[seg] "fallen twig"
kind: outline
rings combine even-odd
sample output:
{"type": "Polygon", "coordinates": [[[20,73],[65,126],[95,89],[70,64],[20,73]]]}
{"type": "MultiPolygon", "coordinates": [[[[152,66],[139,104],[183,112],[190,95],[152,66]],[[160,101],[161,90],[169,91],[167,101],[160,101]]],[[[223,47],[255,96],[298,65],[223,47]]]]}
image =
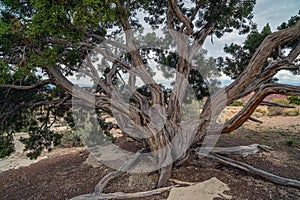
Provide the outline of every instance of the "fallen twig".
{"type": "Polygon", "coordinates": [[[180,185],[187,185],[191,186],[197,184],[192,182],[181,181],[176,179],[170,178],[169,181],[172,182],[173,182],[180,185]]]}
{"type": "Polygon", "coordinates": [[[249,117],[249,120],[262,124],[263,124],[263,121],[256,119],[252,117],[249,117]]]}

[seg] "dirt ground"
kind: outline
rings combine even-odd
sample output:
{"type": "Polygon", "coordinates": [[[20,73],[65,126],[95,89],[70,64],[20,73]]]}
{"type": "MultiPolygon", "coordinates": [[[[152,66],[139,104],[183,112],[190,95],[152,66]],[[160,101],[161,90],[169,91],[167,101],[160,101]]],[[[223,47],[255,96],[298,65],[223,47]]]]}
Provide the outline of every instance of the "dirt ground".
{"type": "MultiPolygon", "coordinates": [[[[41,160],[26,167],[20,167],[17,169],[11,169],[0,173],[0,199],[68,199],[78,195],[93,192],[95,186],[100,179],[113,170],[103,165],[99,165],[93,167],[85,162],[89,153],[85,150],[81,148],[70,148],[68,149],[55,149],[48,157],[41,160]]],[[[249,121],[235,131],[229,134],[225,134],[221,136],[216,146],[227,147],[258,143],[271,146],[273,151],[245,157],[236,156],[232,158],[245,162],[255,167],[283,177],[300,180],[300,116],[271,116],[255,116],[266,123],[260,124],[249,121]]],[[[189,158],[183,165],[174,168],[172,178],[183,181],[194,182],[201,182],[209,179],[215,177],[228,185],[231,190],[224,192],[237,200],[266,200],[270,199],[275,200],[281,199],[286,200],[300,199],[300,189],[276,185],[240,170],[225,165],[209,158],[199,158],[192,152],[189,158]]],[[[134,192],[154,189],[158,176],[155,172],[150,174],[126,174],[114,181],[105,188],[105,193],[114,192],[134,192]]],[[[135,150],[139,146],[133,141],[129,141],[124,138],[118,138],[117,144],[130,150],[135,150]]],[[[167,198],[168,192],[162,194],[140,199],[147,200],[158,200],[167,198]]],[[[239,107],[227,111],[230,113],[239,107]]]]}

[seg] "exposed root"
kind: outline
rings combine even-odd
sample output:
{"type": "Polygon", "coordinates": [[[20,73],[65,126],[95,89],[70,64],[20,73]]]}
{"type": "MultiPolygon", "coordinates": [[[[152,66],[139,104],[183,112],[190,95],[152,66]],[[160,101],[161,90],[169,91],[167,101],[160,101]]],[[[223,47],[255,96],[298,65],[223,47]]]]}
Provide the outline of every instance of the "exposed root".
{"type": "Polygon", "coordinates": [[[171,178],[170,180],[169,178],[169,181],[175,183],[179,185],[186,185],[191,186],[196,184],[197,183],[190,182],[182,181],[175,179],[171,178]]]}
{"type": "Polygon", "coordinates": [[[164,167],[160,169],[160,176],[156,187],[159,188],[160,188],[166,185],[169,180],[169,179],[171,176],[172,169],[172,165],[170,165],[165,167],[164,167]]]}
{"type": "Polygon", "coordinates": [[[104,194],[98,193],[93,193],[77,196],[71,199],[72,200],[99,200],[118,199],[126,199],[133,198],[150,196],[160,194],[164,192],[170,191],[173,188],[178,186],[168,186],[170,187],[165,187],[147,191],[142,192],[130,193],[125,193],[121,192],[104,194]]]}
{"type": "Polygon", "coordinates": [[[132,159],[122,165],[119,170],[115,171],[112,172],[103,177],[98,183],[95,187],[95,192],[98,193],[102,193],[102,192],[105,187],[111,180],[116,178],[122,175],[125,171],[129,170],[132,165],[136,162],[139,157],[141,153],[141,151],[140,151],[136,153],[132,159]]]}
{"type": "Polygon", "coordinates": [[[253,167],[249,165],[242,162],[238,161],[219,155],[215,154],[216,153],[208,152],[204,153],[204,151],[197,151],[198,155],[201,156],[208,156],[208,157],[216,159],[221,162],[226,164],[237,168],[248,172],[252,174],[257,175],[265,179],[266,180],[276,184],[293,187],[300,188],[300,181],[286,178],[275,175],[270,173],[253,167]]]}

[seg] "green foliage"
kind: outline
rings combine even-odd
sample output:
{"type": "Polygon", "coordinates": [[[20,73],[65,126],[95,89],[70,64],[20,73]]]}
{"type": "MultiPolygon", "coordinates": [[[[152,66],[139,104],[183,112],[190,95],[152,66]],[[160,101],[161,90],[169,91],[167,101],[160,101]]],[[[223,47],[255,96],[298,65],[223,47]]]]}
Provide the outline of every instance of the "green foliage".
{"type": "Polygon", "coordinates": [[[37,130],[37,127],[30,127],[29,132],[28,132],[30,137],[28,138],[24,138],[20,139],[21,142],[25,144],[25,151],[29,151],[26,155],[31,159],[35,159],[40,155],[44,148],[49,150],[47,151],[51,151],[51,147],[52,145],[56,146],[60,144],[60,140],[62,137],[62,135],[48,129],[37,130]]]}
{"type": "Polygon", "coordinates": [[[263,109],[258,108],[254,111],[258,113],[259,113],[263,116],[267,114],[267,111],[263,109]]]}
{"type": "Polygon", "coordinates": [[[285,99],[275,99],[271,101],[280,105],[287,106],[289,106],[289,101],[285,99]]]}
{"type": "Polygon", "coordinates": [[[236,100],[237,101],[235,101],[230,105],[233,106],[243,106],[246,104],[244,102],[236,100]]]}
{"type": "Polygon", "coordinates": [[[292,104],[296,105],[300,105],[300,98],[296,96],[293,96],[289,97],[289,103],[292,104]]]}
{"type": "Polygon", "coordinates": [[[12,134],[8,134],[10,135],[1,135],[0,138],[0,158],[3,158],[10,155],[10,154],[14,152],[14,149],[13,138],[12,134]]]}
{"type": "Polygon", "coordinates": [[[289,140],[285,140],[285,144],[289,146],[293,146],[295,143],[295,141],[291,139],[289,140]]]}
{"type": "Polygon", "coordinates": [[[81,140],[79,136],[77,135],[75,131],[71,130],[63,130],[65,131],[61,131],[60,134],[62,135],[61,142],[59,145],[61,147],[80,147],[84,145],[81,140]]]}

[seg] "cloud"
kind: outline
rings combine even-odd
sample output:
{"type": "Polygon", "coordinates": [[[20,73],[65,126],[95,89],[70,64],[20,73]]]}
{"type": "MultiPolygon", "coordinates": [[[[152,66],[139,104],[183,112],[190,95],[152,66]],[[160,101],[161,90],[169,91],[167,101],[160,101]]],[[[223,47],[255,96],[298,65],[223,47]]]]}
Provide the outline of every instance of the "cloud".
{"type": "Polygon", "coordinates": [[[278,26],[283,22],[288,21],[288,19],[292,16],[296,15],[299,11],[300,5],[300,1],[298,0],[284,0],[286,1],[278,0],[261,0],[256,3],[254,10],[254,16],[253,21],[258,24],[258,27],[260,31],[268,22],[274,32],[278,26]]]}
{"type": "Polygon", "coordinates": [[[223,49],[225,46],[225,44],[232,44],[230,43],[242,44],[246,37],[247,36],[238,34],[238,31],[235,31],[231,33],[226,33],[223,37],[219,39],[215,37],[213,39],[213,44],[209,38],[206,40],[203,47],[208,50],[208,57],[217,57],[221,56],[221,57],[226,55],[223,49]]]}
{"type": "Polygon", "coordinates": [[[93,86],[93,82],[90,77],[82,77],[78,78],[75,76],[70,76],[66,78],[68,79],[68,80],[72,82],[72,83],[81,87],[91,87],[93,86]]]}
{"type": "MultiPolygon", "coordinates": [[[[300,0],[287,0],[283,2],[282,0],[261,0],[256,3],[254,10],[254,16],[253,20],[258,26],[259,31],[268,23],[271,25],[272,31],[276,31],[277,27],[283,22],[288,21],[290,17],[295,15],[299,12],[300,4],[300,0]]],[[[204,44],[204,48],[208,50],[208,56],[215,57],[221,56],[225,56],[223,49],[226,44],[234,43],[242,44],[246,37],[245,35],[239,35],[237,30],[233,32],[225,34],[222,38],[219,39],[215,37],[213,39],[214,43],[212,44],[210,39],[208,38],[204,44]]]]}
{"type": "Polygon", "coordinates": [[[222,72],[220,77],[218,77],[218,79],[221,83],[221,86],[226,86],[233,82],[233,80],[228,76],[223,73],[222,72]]]}
{"type": "Polygon", "coordinates": [[[300,86],[300,75],[294,75],[290,72],[285,70],[281,70],[283,71],[278,72],[275,77],[279,79],[279,83],[286,84],[294,85],[296,86],[300,86]]]}

